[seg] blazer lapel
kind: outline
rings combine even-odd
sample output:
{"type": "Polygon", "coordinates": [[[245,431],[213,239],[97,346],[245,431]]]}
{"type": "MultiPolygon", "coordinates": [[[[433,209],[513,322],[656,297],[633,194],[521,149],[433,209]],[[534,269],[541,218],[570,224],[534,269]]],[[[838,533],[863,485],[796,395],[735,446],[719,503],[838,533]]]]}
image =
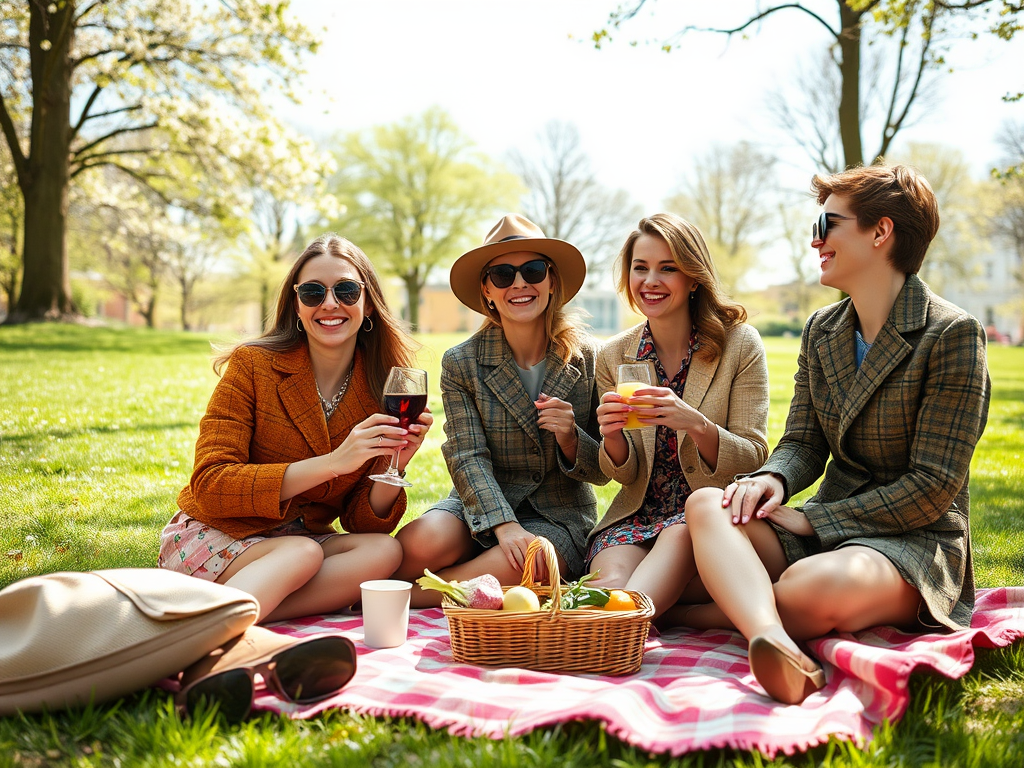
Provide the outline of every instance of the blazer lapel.
{"type": "Polygon", "coordinates": [[[546,369],[541,391],[549,396],[568,401],[568,396],[581,375],[581,370],[571,361],[565,364],[553,348],[549,347],[546,359],[546,369]]]}
{"type": "MultiPolygon", "coordinates": [[[[648,477],[653,467],[657,430],[657,426],[644,427],[639,430],[632,430],[634,442],[638,432],[644,451],[648,477]]],[[[642,336],[646,324],[641,324],[635,333],[630,335],[623,350],[623,363],[638,363],[637,353],[639,342],[642,336]]],[[[657,374],[654,365],[649,361],[645,361],[648,366],[653,387],[658,385],[657,374]]]]}
{"type": "Polygon", "coordinates": [[[840,436],[846,431],[874,393],[885,381],[889,374],[913,349],[901,334],[922,327],[926,323],[927,301],[924,286],[916,276],[911,275],[897,298],[886,322],[873,342],[860,367],[856,370],[856,358],[852,356],[855,373],[850,379],[846,399],[846,404],[839,421],[840,436]]]}
{"type": "Polygon", "coordinates": [[[328,453],[331,449],[326,421],[316,393],[316,384],[307,349],[304,345],[295,351],[283,354],[275,360],[274,367],[284,374],[278,385],[278,394],[287,413],[316,455],[328,453]]]}
{"type": "Polygon", "coordinates": [[[483,378],[483,382],[507,411],[512,414],[527,435],[539,445],[541,441],[535,408],[518,374],[518,369],[500,328],[492,327],[483,336],[478,354],[479,363],[492,369],[483,378]]]}
{"type": "Polygon", "coordinates": [[[719,357],[709,363],[694,354],[691,359],[683,394],[683,401],[697,410],[700,406],[711,384],[719,363],[719,357]]]}

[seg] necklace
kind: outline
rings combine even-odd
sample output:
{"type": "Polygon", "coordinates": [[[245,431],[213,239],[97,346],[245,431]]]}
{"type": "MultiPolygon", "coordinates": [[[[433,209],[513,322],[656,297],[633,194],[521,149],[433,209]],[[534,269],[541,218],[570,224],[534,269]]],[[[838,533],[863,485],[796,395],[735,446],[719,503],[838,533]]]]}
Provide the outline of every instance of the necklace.
{"type": "Polygon", "coordinates": [[[315,383],[317,393],[325,416],[325,420],[329,421],[347,390],[352,374],[354,366],[349,371],[336,395],[328,402],[321,393],[317,384],[315,383]]]}

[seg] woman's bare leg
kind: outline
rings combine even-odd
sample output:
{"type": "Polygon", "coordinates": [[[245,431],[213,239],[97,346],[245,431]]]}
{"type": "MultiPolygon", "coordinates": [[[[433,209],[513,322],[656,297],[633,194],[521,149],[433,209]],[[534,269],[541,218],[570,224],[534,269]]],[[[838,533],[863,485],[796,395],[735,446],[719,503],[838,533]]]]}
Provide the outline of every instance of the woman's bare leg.
{"type": "Polygon", "coordinates": [[[318,572],[325,558],[322,548],[315,540],[302,536],[282,536],[261,540],[237,556],[218,578],[218,582],[242,590],[256,597],[260,605],[260,612],[256,622],[264,622],[283,600],[309,582],[318,572]]]}
{"type": "Polygon", "coordinates": [[[678,601],[684,590],[697,573],[691,538],[686,525],[676,524],[663,529],[657,537],[651,550],[634,571],[626,586],[628,590],[645,592],[655,605],[655,618],[660,616],[678,601]]]}
{"type": "Polygon", "coordinates": [[[360,585],[363,581],[389,578],[402,560],[401,545],[389,535],[380,533],[338,535],[327,540],[321,545],[324,556],[320,569],[308,582],[285,598],[266,618],[272,621],[335,612],[360,600],[360,585]]]}
{"type": "Polygon", "coordinates": [[[440,593],[430,590],[424,591],[416,584],[416,580],[424,575],[424,568],[437,573],[455,564],[469,559],[479,548],[465,523],[455,516],[443,510],[431,510],[406,525],[397,532],[395,537],[403,547],[402,561],[393,577],[414,583],[410,604],[416,608],[440,606],[440,593]]]}
{"type": "Polygon", "coordinates": [[[868,547],[850,546],[799,560],[786,569],[775,585],[774,592],[778,610],[788,634],[798,640],[819,637],[832,631],[853,632],[879,625],[910,627],[916,623],[921,602],[920,593],[903,579],[894,565],[886,556],[868,547]]]}
{"type": "Polygon", "coordinates": [[[639,564],[649,553],[649,549],[644,547],[632,544],[622,544],[607,547],[599,552],[592,560],[589,569],[591,573],[600,571],[599,576],[588,583],[591,585],[611,589],[624,589],[627,583],[639,564]]]}

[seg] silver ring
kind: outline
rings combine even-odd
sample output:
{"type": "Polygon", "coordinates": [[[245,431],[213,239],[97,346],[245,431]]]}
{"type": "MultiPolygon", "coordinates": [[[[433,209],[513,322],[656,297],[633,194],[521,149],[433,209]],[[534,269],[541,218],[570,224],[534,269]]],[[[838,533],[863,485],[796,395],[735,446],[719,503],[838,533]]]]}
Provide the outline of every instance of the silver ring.
{"type": "Polygon", "coordinates": [[[380,435],[378,438],[378,443],[381,444],[382,444],[383,439],[383,435],[380,435]]]}

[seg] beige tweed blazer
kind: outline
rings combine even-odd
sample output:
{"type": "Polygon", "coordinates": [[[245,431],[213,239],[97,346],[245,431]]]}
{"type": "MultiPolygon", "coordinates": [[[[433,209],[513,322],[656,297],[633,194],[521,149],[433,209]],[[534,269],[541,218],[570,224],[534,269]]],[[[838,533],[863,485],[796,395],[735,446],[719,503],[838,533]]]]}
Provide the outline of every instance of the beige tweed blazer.
{"type": "MultiPolygon", "coordinates": [[[[769,392],[765,350],[758,333],[751,325],[739,324],[728,331],[720,358],[710,363],[696,355],[692,357],[683,395],[684,402],[700,411],[719,431],[719,457],[717,466],[711,467],[701,458],[693,441],[686,432],[678,432],[678,458],[686,480],[692,490],[708,486],[725,487],[736,474],[750,472],[762,465],[768,456],[767,431],[769,392]]],[[[599,461],[603,473],[623,486],[591,534],[591,541],[597,532],[632,515],[640,509],[650,480],[654,458],[656,426],[625,432],[630,452],[623,466],[615,466],[601,442],[599,461]]],[[[636,361],[637,350],[644,323],[607,340],[597,359],[597,382],[599,395],[615,389],[617,365],[636,361]]]]}

